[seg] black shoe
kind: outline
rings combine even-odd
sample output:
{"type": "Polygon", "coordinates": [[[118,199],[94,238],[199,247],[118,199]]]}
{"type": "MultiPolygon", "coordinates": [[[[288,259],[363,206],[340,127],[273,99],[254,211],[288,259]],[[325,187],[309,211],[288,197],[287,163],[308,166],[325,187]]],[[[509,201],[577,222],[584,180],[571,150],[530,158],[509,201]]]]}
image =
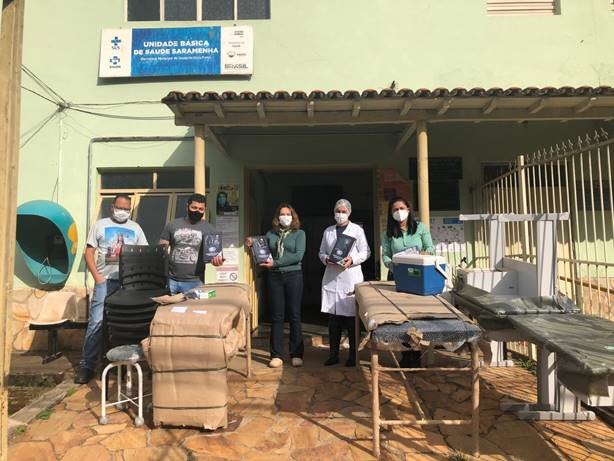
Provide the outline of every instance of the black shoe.
{"type": "Polygon", "coordinates": [[[86,384],[93,378],[95,374],[94,371],[84,367],[80,367],[77,371],[74,378],[74,383],[77,384],[86,384]]]}
{"type": "Polygon", "coordinates": [[[348,367],[355,367],[356,365],[355,357],[354,355],[350,355],[345,363],[345,366],[348,367]]]}
{"type": "Polygon", "coordinates": [[[339,357],[337,356],[331,356],[325,361],[324,365],[327,366],[335,365],[339,363],[339,357]]]}

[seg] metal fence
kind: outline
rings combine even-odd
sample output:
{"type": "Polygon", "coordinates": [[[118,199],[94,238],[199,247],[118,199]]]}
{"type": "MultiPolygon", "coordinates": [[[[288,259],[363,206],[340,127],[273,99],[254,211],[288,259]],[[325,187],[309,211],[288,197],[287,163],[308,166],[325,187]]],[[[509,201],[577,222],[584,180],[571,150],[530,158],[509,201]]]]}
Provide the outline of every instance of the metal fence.
{"type": "MultiPolygon", "coordinates": [[[[614,142],[604,130],[586,136],[538,150],[532,154],[519,156],[505,168],[505,172],[482,186],[481,207],[483,213],[545,213],[570,212],[570,220],[557,224],[557,249],[559,290],[574,300],[585,314],[612,319],[614,310],[614,209],[611,154],[614,147],[614,142]]],[[[527,223],[506,223],[506,256],[532,262],[536,260],[535,228],[527,223]]],[[[486,223],[475,224],[475,266],[487,264],[487,235],[486,223]]],[[[520,352],[527,352],[526,347],[522,345],[520,352]]]]}

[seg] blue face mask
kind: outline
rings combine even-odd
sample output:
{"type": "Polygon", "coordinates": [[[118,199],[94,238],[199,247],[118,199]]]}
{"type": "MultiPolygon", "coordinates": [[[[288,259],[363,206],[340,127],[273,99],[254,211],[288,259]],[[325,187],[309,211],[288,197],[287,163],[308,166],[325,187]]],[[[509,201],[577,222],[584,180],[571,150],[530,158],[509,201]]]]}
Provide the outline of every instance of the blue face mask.
{"type": "Polygon", "coordinates": [[[217,198],[217,201],[218,205],[222,206],[225,205],[226,201],[226,198],[223,196],[221,196],[217,198]]]}

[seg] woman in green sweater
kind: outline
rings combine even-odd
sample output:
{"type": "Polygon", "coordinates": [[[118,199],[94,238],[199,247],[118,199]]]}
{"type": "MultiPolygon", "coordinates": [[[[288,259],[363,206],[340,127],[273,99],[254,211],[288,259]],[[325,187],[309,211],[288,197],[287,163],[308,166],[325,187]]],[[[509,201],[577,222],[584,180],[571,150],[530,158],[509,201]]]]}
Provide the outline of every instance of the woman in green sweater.
{"type": "MultiPolygon", "coordinates": [[[[409,204],[403,197],[393,197],[389,202],[388,208],[387,225],[387,229],[382,235],[381,240],[382,244],[384,265],[388,268],[388,276],[387,280],[394,280],[392,258],[393,255],[408,249],[413,249],[416,253],[423,254],[436,254],[430,233],[422,223],[418,223],[414,218],[410,210],[409,204]]],[[[400,364],[404,368],[420,367],[420,351],[409,350],[403,352],[400,364]]]]}
{"type": "Polygon", "coordinates": [[[381,239],[383,251],[383,258],[384,264],[388,269],[388,280],[393,280],[392,269],[392,256],[397,253],[412,248],[418,253],[435,255],[435,251],[430,233],[422,223],[418,223],[412,215],[408,202],[403,197],[395,197],[389,200],[387,222],[387,229],[383,234],[381,239]]]}
{"type": "MultiPolygon", "coordinates": [[[[294,208],[290,204],[282,203],[278,207],[272,221],[272,229],[267,232],[266,238],[271,255],[271,259],[259,265],[269,270],[268,283],[269,305],[271,309],[270,360],[269,367],[276,368],[283,366],[283,337],[284,313],[288,311],[290,330],[290,354],[292,365],[296,367],[302,366],[304,349],[301,321],[301,313],[303,286],[302,261],[305,252],[306,242],[305,232],[300,229],[300,220],[294,208]]],[[[246,242],[248,246],[252,246],[252,241],[248,238],[246,242]]]]}

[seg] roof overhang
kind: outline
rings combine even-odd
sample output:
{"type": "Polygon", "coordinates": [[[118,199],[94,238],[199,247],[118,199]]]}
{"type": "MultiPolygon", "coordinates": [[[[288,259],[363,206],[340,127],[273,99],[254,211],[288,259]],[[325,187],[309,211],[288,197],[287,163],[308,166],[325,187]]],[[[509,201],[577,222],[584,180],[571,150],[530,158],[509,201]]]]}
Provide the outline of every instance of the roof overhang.
{"type": "Polygon", "coordinates": [[[555,88],[465,89],[408,90],[356,91],[313,91],[308,94],[301,91],[290,93],[286,91],[268,92],[219,93],[211,92],[171,92],[161,100],[175,113],[175,124],[181,126],[293,126],[384,124],[410,124],[421,119],[429,122],[532,121],[602,120],[609,121],[614,120],[614,88],[610,87],[555,88]]]}

